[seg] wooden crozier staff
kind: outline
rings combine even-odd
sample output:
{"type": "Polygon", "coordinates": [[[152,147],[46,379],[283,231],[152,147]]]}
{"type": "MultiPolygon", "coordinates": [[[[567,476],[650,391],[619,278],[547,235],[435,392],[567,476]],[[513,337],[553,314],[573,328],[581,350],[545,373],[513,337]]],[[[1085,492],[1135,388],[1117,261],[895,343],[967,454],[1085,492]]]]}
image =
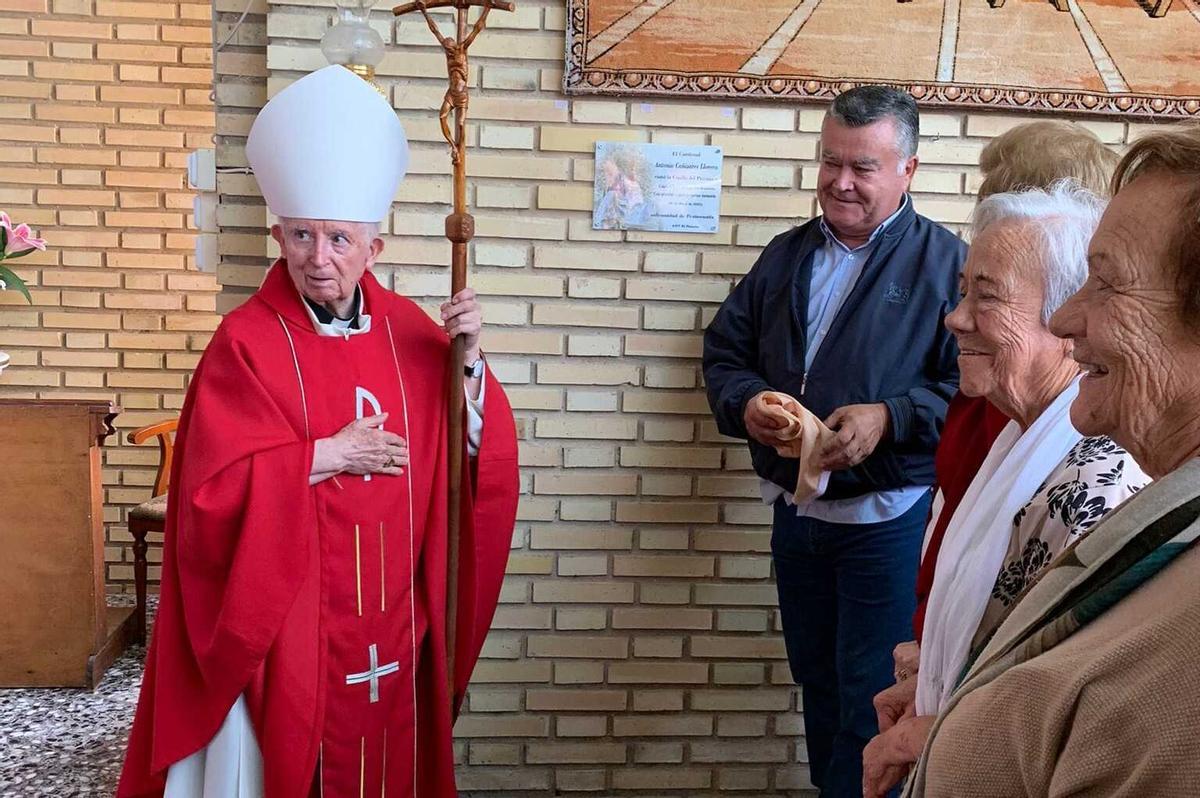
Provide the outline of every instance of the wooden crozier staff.
{"type": "MultiPolygon", "coordinates": [[[[453,168],[454,194],[454,211],[446,217],[445,234],[452,244],[451,298],[467,286],[467,246],[474,234],[474,221],[466,206],[466,144],[465,135],[468,100],[468,48],[483,28],[491,8],[513,11],[516,5],[506,0],[416,0],[392,8],[396,17],[419,10],[446,54],[449,84],[439,114],[443,134],[448,144],[453,168]],[[451,6],[457,10],[455,38],[444,36],[427,10],[451,6]],[[467,15],[470,7],[482,7],[480,15],[468,32],[467,15]],[[449,118],[452,111],[455,117],[452,131],[449,118]]],[[[453,339],[449,360],[450,373],[448,402],[449,424],[448,541],[446,635],[447,672],[452,715],[454,711],[455,689],[454,682],[458,604],[457,597],[460,527],[460,512],[463,439],[464,387],[461,373],[464,344],[461,336],[453,339]]]]}

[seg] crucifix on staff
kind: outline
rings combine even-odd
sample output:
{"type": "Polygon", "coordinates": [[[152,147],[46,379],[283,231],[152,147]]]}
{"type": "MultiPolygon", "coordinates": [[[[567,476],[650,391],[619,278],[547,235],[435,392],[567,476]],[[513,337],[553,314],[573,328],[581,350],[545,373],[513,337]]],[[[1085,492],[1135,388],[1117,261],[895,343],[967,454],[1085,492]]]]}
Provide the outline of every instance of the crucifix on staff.
{"type": "MultiPolygon", "coordinates": [[[[466,209],[466,147],[465,132],[468,107],[468,49],[485,26],[491,8],[512,11],[516,6],[505,0],[416,0],[396,7],[392,11],[396,17],[419,10],[445,53],[449,85],[439,111],[440,127],[449,146],[453,172],[454,211],[446,218],[445,235],[452,243],[451,297],[456,296],[467,287],[467,246],[474,235],[474,220],[466,209]],[[456,9],[456,33],[454,38],[444,35],[428,10],[443,7],[456,9]],[[468,30],[468,11],[472,6],[482,9],[473,26],[468,30]],[[454,116],[453,132],[449,120],[451,112],[454,116]]],[[[462,449],[452,443],[460,440],[464,404],[461,381],[451,380],[448,402],[449,434],[450,446],[447,538],[448,542],[446,655],[448,677],[454,680],[457,636],[457,589],[460,551],[461,463],[462,449]]],[[[462,359],[462,339],[454,338],[450,358],[451,368],[462,359]]]]}
{"type": "Polygon", "coordinates": [[[491,8],[496,7],[511,11],[513,7],[512,3],[489,0],[478,0],[457,5],[453,2],[416,2],[397,7],[393,12],[397,15],[405,13],[414,7],[421,12],[434,36],[441,45],[446,54],[449,83],[439,114],[443,135],[449,144],[452,162],[457,165],[465,156],[465,125],[468,101],[468,73],[467,50],[484,27],[491,8]],[[464,23],[459,29],[458,37],[454,39],[442,34],[436,22],[428,12],[429,7],[455,6],[460,8],[460,19],[464,23]],[[461,10],[473,5],[481,6],[483,10],[469,32],[464,38],[465,20],[461,10]],[[452,110],[455,115],[455,133],[451,133],[448,120],[452,110]]]}

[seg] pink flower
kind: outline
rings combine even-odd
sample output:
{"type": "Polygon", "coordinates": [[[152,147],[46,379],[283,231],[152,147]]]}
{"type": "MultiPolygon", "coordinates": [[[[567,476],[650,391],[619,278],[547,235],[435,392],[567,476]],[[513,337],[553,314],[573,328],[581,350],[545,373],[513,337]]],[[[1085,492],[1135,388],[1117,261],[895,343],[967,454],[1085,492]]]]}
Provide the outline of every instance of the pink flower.
{"type": "MultiPolygon", "coordinates": [[[[10,255],[34,249],[45,251],[46,243],[44,239],[34,237],[31,230],[27,224],[21,224],[9,230],[7,244],[4,255],[10,255]]],[[[6,218],[0,219],[0,223],[10,221],[6,218]]]]}

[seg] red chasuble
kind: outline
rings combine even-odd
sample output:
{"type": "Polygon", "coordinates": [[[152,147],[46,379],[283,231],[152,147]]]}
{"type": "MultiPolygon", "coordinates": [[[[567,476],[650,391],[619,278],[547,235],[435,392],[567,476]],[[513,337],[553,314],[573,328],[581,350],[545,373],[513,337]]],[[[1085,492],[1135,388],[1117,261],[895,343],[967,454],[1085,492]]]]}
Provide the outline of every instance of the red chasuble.
{"type": "Polygon", "coordinates": [[[943,493],[943,505],[919,566],[916,585],[917,605],[913,621],[915,638],[919,643],[922,639],[926,608],[933,585],[938,556],[949,522],[998,436],[1011,421],[984,397],[967,397],[960,392],[951,399],[935,459],[936,489],[943,493]]]}
{"type": "MultiPolygon", "coordinates": [[[[315,785],[327,796],[454,796],[452,722],[445,670],[447,381],[448,338],[415,304],[382,288],[368,272],[361,280],[370,331],[347,337],[317,336],[283,263],[278,261],[255,296],[223,321],[195,373],[180,421],[168,508],[160,604],[118,796],[161,795],[168,767],[208,744],[239,695],[244,695],[263,756],[265,798],[298,798],[315,785]],[[352,420],[387,411],[385,427],[408,440],[411,462],[402,476],[342,474],[309,487],[314,440],[333,435],[352,420]]],[[[498,382],[487,374],[483,434],[479,456],[465,459],[455,706],[460,701],[493,615],[510,544],[518,491],[516,436],[510,407],[498,382]]]]}

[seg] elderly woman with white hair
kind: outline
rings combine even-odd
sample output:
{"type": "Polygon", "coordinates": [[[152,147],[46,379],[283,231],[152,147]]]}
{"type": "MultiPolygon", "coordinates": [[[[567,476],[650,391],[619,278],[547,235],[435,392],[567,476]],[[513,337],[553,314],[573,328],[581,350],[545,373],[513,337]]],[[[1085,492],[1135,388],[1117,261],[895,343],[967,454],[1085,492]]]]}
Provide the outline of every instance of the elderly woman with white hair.
{"type": "Polygon", "coordinates": [[[945,320],[959,343],[960,390],[971,396],[984,396],[1010,418],[950,520],[938,559],[916,678],[904,678],[876,698],[881,731],[864,752],[864,797],[885,796],[917,761],[935,717],[947,701],[971,655],[985,643],[1021,592],[1058,553],[1087,532],[1100,518],[1150,481],[1126,451],[1105,436],[1084,437],[1072,426],[1069,409],[1079,390],[1080,372],[1070,342],[1058,338],[1047,328],[1051,316],[1087,279],[1087,246],[1105,207],[1103,200],[1067,181],[1052,187],[995,195],[980,203],[973,218],[971,247],[962,277],[962,302],[945,320]]]}

